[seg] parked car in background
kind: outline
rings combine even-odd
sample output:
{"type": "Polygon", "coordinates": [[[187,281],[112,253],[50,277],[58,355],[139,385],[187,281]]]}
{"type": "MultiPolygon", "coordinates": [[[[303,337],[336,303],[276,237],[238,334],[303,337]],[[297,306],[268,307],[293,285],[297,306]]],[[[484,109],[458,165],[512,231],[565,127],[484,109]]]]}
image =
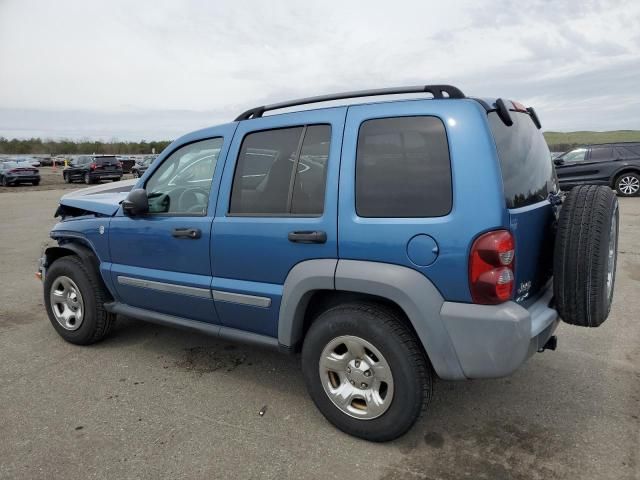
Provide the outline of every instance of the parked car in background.
{"type": "Polygon", "coordinates": [[[39,159],[32,157],[22,157],[18,159],[19,164],[20,163],[25,163],[31,166],[36,168],[41,166],[41,163],[39,159]]]}
{"type": "Polygon", "coordinates": [[[620,196],[636,196],[640,194],[640,142],[626,142],[624,143],[598,144],[588,145],[573,149],[558,156],[554,161],[561,189],[568,190],[578,185],[588,184],[608,186],[616,190],[620,196]]]}
{"type": "Polygon", "coordinates": [[[71,162],[62,172],[65,183],[70,183],[76,181],[83,181],[87,184],[108,180],[117,181],[121,179],[123,175],[123,170],[121,164],[114,155],[94,155],[90,156],[81,156],[74,159],[71,162]]]}
{"type": "Polygon", "coordinates": [[[146,171],[153,161],[155,159],[152,157],[146,157],[135,163],[135,165],[131,168],[131,172],[134,178],[138,178],[142,176],[146,171]]]}
{"type": "Polygon", "coordinates": [[[118,156],[117,159],[121,164],[122,165],[123,173],[127,173],[131,172],[132,169],[136,162],[135,158],[124,156],[118,156]]]}
{"type": "Polygon", "coordinates": [[[39,170],[31,165],[27,162],[5,161],[0,164],[0,182],[4,187],[16,185],[23,183],[30,183],[37,186],[40,182],[40,177],[39,170]]]}

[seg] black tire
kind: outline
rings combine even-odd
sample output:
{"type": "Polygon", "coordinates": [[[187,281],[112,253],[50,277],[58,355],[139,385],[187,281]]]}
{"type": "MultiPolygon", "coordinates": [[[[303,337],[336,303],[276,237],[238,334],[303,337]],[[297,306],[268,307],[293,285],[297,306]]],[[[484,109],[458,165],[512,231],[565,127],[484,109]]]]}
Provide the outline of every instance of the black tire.
{"type": "Polygon", "coordinates": [[[640,195],[640,174],[633,172],[626,172],[619,175],[615,180],[614,187],[618,195],[625,197],[631,197],[640,195]]]}
{"type": "Polygon", "coordinates": [[[91,179],[89,172],[85,173],[83,179],[84,177],[84,182],[85,184],[89,184],[93,183],[91,179]]]}
{"type": "Polygon", "coordinates": [[[3,176],[2,181],[2,186],[4,187],[8,187],[12,185],[8,182],[8,181],[6,177],[3,176]]]}
{"type": "Polygon", "coordinates": [[[137,170],[133,170],[132,173],[133,178],[139,178],[139,174],[137,170]]]}
{"type": "Polygon", "coordinates": [[[69,255],[54,261],[47,271],[44,283],[44,298],[46,310],[53,327],[64,340],[77,345],[87,345],[95,343],[103,339],[109,332],[117,316],[108,312],[104,308],[104,304],[110,297],[101,279],[91,265],[85,265],[77,256],[69,255]],[[82,323],[77,330],[68,330],[58,323],[52,311],[50,292],[55,280],[61,276],[65,276],[72,279],[78,287],[84,301],[84,313],[82,323]]]}
{"type": "Polygon", "coordinates": [[[63,178],[65,183],[71,183],[71,179],[69,175],[65,172],[64,174],[63,172],[63,178]]]}
{"type": "Polygon", "coordinates": [[[602,324],[609,315],[614,291],[618,241],[619,212],[617,199],[610,187],[586,185],[573,188],[563,203],[558,222],[554,256],[554,291],[557,309],[562,319],[569,324],[588,327],[596,327],[602,324]],[[609,248],[613,248],[613,265],[609,265],[609,248]],[[611,273],[610,288],[607,279],[611,273]]]}
{"type": "Polygon", "coordinates": [[[308,391],[315,404],[324,416],[339,429],[351,435],[371,441],[379,442],[392,440],[404,434],[410,429],[426,407],[432,395],[432,369],[416,337],[393,310],[370,303],[349,303],[334,307],[322,313],[311,326],[305,338],[302,353],[302,369],[308,391]],[[389,366],[393,377],[394,392],[387,410],[376,418],[364,420],[352,417],[338,408],[329,397],[323,386],[319,361],[324,348],[332,341],[342,336],[356,336],[370,343],[380,352],[389,366]]]}
{"type": "Polygon", "coordinates": [[[33,187],[34,186],[38,186],[40,183],[39,179],[38,181],[36,181],[32,182],[33,187]]]}

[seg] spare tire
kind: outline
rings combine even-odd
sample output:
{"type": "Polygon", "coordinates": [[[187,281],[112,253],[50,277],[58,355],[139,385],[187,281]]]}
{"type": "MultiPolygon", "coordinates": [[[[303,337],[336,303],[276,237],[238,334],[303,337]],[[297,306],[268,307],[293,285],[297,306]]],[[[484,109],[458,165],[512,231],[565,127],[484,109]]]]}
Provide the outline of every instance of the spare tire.
{"type": "Polygon", "coordinates": [[[562,205],[558,221],[554,255],[554,291],[557,309],[561,318],[569,324],[588,327],[597,327],[605,321],[610,311],[614,288],[618,247],[618,227],[619,213],[616,195],[609,187],[586,185],[576,187],[569,192],[562,205]]]}

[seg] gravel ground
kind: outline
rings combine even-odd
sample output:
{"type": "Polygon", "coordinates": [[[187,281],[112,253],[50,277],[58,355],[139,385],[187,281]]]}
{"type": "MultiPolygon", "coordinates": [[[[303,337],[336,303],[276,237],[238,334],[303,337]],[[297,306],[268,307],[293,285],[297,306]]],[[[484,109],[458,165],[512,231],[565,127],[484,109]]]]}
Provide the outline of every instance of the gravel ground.
{"type": "Polygon", "coordinates": [[[89,478],[239,478],[462,479],[640,479],[640,199],[621,199],[621,239],[615,300],[610,319],[597,330],[560,325],[558,351],[538,354],[510,378],[486,381],[437,382],[434,400],[425,416],[404,438],[385,444],[368,443],[340,433],[322,418],[305,392],[298,359],[193,334],[121,318],[111,336],[97,346],[82,348],[62,342],[50,325],[43,308],[41,285],[33,276],[40,248],[55,220],[51,217],[63,190],[48,190],[44,177],[41,187],[20,187],[0,192],[0,273],[0,478],[84,479],[89,478]]]}

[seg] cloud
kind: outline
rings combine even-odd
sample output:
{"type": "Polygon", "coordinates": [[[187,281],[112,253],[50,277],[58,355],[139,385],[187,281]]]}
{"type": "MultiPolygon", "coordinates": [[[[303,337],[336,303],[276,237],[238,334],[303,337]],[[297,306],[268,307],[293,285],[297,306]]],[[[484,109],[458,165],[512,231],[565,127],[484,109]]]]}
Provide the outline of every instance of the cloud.
{"type": "Polygon", "coordinates": [[[231,120],[236,114],[252,106],[285,99],[353,89],[442,82],[455,84],[471,95],[537,100],[540,116],[557,129],[574,129],[577,124],[593,129],[640,128],[639,94],[633,84],[640,84],[640,39],[634,26],[640,24],[640,3],[631,0],[550,2],[541,0],[525,2],[460,0],[444,4],[415,0],[395,3],[393,8],[380,0],[345,2],[230,1],[96,0],[30,1],[0,0],[0,136],[84,136],[152,139],[174,137],[191,129],[231,120]],[[584,116],[584,106],[607,113],[616,102],[619,106],[617,115],[606,113],[584,116]]]}

